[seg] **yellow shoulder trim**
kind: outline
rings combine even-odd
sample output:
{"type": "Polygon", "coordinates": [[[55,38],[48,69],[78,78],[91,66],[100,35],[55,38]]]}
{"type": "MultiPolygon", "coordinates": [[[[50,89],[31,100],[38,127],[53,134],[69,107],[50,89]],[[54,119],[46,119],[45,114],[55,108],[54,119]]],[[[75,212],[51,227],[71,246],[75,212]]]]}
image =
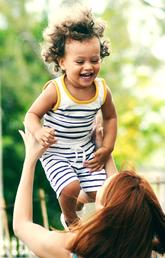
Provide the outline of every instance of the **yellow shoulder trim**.
{"type": "Polygon", "coordinates": [[[43,89],[42,91],[47,88],[47,86],[53,81],[51,80],[50,80],[44,84],[43,89]]]}
{"type": "Polygon", "coordinates": [[[103,103],[104,105],[107,95],[107,87],[106,83],[104,79],[102,79],[103,88],[104,92],[103,99],[103,103]]]}
{"type": "Polygon", "coordinates": [[[60,94],[59,88],[57,83],[55,79],[54,80],[50,80],[47,82],[45,84],[43,88],[43,90],[46,89],[47,86],[51,83],[53,83],[55,85],[57,96],[57,101],[55,105],[52,110],[54,111],[57,110],[60,104],[61,99],[60,94]]]}
{"type": "Polygon", "coordinates": [[[57,110],[59,106],[61,101],[61,97],[59,88],[57,82],[55,80],[51,81],[55,84],[57,95],[57,101],[54,107],[53,106],[53,111],[56,111],[57,110]]]}
{"type": "Polygon", "coordinates": [[[79,100],[77,99],[73,96],[71,94],[68,90],[65,84],[64,80],[64,76],[61,77],[62,81],[62,84],[65,92],[71,100],[78,104],[87,104],[92,102],[95,101],[98,96],[98,86],[97,81],[94,81],[96,90],[95,96],[89,100],[79,100]]]}

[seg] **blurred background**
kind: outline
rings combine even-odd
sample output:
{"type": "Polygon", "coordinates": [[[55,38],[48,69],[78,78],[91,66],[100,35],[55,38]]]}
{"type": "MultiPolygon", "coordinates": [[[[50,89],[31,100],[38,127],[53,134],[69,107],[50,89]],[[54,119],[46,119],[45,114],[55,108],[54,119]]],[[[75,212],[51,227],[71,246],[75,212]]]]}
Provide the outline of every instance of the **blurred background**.
{"type": "MultiPolygon", "coordinates": [[[[118,169],[126,168],[134,168],[149,179],[164,208],[165,208],[165,87],[165,13],[165,0],[117,0],[87,1],[83,0],[83,4],[91,7],[96,16],[103,18],[107,23],[105,38],[110,41],[111,55],[103,61],[100,76],[104,77],[112,92],[118,115],[118,136],[114,152],[114,156],[118,169]]],[[[0,235],[6,234],[8,238],[12,238],[12,218],[13,206],[17,187],[20,178],[24,155],[24,146],[17,129],[23,129],[24,115],[33,101],[40,93],[45,82],[53,77],[48,68],[42,61],[40,57],[40,44],[42,40],[42,31],[47,26],[49,17],[56,14],[56,8],[63,4],[68,5],[82,1],[32,0],[0,0],[0,78],[1,100],[1,119],[0,128],[2,145],[0,156],[0,196],[1,200],[0,213],[1,217],[0,224],[0,235]]],[[[54,193],[48,183],[43,170],[38,163],[34,189],[34,216],[37,223],[44,224],[44,216],[46,216],[49,226],[61,228],[59,220],[60,210],[54,193]],[[44,197],[39,197],[39,189],[43,189],[46,209],[45,214],[41,204],[44,197]]]]}

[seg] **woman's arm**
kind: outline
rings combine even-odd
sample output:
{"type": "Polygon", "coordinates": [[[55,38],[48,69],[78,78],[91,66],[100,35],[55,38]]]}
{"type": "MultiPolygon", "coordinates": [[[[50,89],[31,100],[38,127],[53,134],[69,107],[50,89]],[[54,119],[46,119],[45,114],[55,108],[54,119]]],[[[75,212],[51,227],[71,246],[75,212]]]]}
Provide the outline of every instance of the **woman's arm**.
{"type": "Polygon", "coordinates": [[[37,224],[33,223],[32,212],[33,214],[33,208],[32,204],[33,198],[33,186],[35,169],[38,158],[40,157],[45,150],[35,139],[29,132],[25,134],[21,131],[21,134],[24,140],[26,152],[25,157],[22,173],[21,179],[18,188],[16,196],[14,209],[13,220],[13,227],[15,235],[25,243],[29,248],[33,252],[40,257],[48,258],[57,257],[57,254],[65,253],[69,252],[65,249],[68,239],[68,234],[62,233],[55,231],[50,231],[41,226],[37,224]]]}
{"type": "Polygon", "coordinates": [[[25,156],[22,173],[19,185],[17,192],[14,209],[14,213],[13,224],[15,232],[16,232],[21,229],[19,225],[20,225],[20,220],[21,222],[26,221],[32,221],[32,204],[33,186],[34,176],[36,164],[38,159],[46,149],[39,144],[37,142],[30,132],[26,132],[26,135],[23,131],[19,131],[24,141],[25,145],[25,156]]]}

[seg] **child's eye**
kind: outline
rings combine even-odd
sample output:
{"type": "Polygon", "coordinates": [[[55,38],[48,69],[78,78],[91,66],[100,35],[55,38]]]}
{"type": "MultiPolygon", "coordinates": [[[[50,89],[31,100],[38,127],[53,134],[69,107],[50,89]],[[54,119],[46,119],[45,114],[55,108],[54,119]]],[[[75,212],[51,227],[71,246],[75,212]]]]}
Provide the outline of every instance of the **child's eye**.
{"type": "Polygon", "coordinates": [[[83,64],[85,62],[83,60],[79,60],[75,62],[78,64],[83,64]]]}
{"type": "Polygon", "coordinates": [[[98,60],[91,60],[92,63],[96,64],[100,62],[100,59],[96,59],[98,60]]]}

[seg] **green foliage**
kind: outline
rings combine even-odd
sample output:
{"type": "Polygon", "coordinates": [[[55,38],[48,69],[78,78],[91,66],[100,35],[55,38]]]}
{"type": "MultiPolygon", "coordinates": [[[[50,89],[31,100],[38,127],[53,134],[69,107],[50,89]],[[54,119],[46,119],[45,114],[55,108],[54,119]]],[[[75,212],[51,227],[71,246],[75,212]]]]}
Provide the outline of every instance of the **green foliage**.
{"type": "MultiPolygon", "coordinates": [[[[48,79],[50,79],[50,75],[39,57],[39,42],[41,39],[41,34],[39,37],[39,31],[41,32],[46,25],[46,21],[44,17],[40,22],[31,18],[31,15],[27,13],[22,3],[17,2],[18,6],[12,7],[17,9],[18,15],[14,22],[14,8],[10,13],[8,3],[4,2],[3,8],[5,17],[6,17],[7,26],[0,28],[0,43],[1,47],[0,49],[1,59],[0,63],[1,67],[2,103],[2,130],[3,138],[2,136],[3,150],[3,176],[4,194],[7,204],[7,208],[9,211],[9,216],[10,228],[12,224],[12,212],[16,191],[21,173],[24,151],[22,140],[18,132],[18,130],[23,128],[23,122],[25,114],[32,102],[37,96],[40,93],[43,86],[48,79]],[[31,22],[26,23],[26,19],[30,18],[31,22]]],[[[43,187],[46,191],[46,194],[51,196],[53,191],[48,184],[43,171],[41,167],[37,169],[40,173],[40,175],[37,181],[39,181],[39,186],[34,188],[34,194],[38,197],[38,189],[43,187]]],[[[41,213],[39,203],[39,198],[36,206],[38,211],[36,216],[41,222],[41,213]]],[[[50,208],[59,210],[59,208],[54,193],[54,206],[52,203],[50,208]]],[[[59,227],[59,223],[55,222],[54,221],[55,216],[51,216],[50,223],[59,227]]]]}
{"type": "Polygon", "coordinates": [[[131,3],[128,1],[112,1],[110,0],[102,16],[107,21],[108,27],[106,37],[109,39],[112,50],[111,56],[103,62],[101,74],[106,80],[112,92],[116,106],[118,115],[118,136],[114,153],[116,162],[120,169],[126,162],[135,167],[146,166],[159,166],[164,167],[165,164],[159,164],[158,160],[155,165],[153,157],[158,151],[162,157],[165,144],[164,142],[165,128],[163,124],[164,117],[163,113],[165,102],[163,97],[156,96],[157,90],[159,93],[161,87],[163,90],[163,82],[155,80],[156,74],[158,79],[159,70],[163,69],[164,62],[152,53],[153,42],[159,41],[163,37],[164,29],[164,25],[160,26],[160,17],[156,15],[156,10],[148,8],[143,2],[135,1],[131,3]],[[136,41],[132,36],[130,30],[131,23],[135,23],[134,30],[137,31],[137,35],[133,32],[136,37],[136,41]],[[140,11],[142,16],[138,15],[139,21],[133,19],[131,12],[132,10],[136,16],[140,11]],[[144,39],[140,34],[144,33],[143,30],[149,35],[145,35],[147,43],[143,43],[144,39]],[[150,17],[155,27],[150,27],[147,17],[150,17]],[[152,94],[154,88],[155,95],[152,94]],[[155,16],[152,15],[155,10],[155,16]]]}

